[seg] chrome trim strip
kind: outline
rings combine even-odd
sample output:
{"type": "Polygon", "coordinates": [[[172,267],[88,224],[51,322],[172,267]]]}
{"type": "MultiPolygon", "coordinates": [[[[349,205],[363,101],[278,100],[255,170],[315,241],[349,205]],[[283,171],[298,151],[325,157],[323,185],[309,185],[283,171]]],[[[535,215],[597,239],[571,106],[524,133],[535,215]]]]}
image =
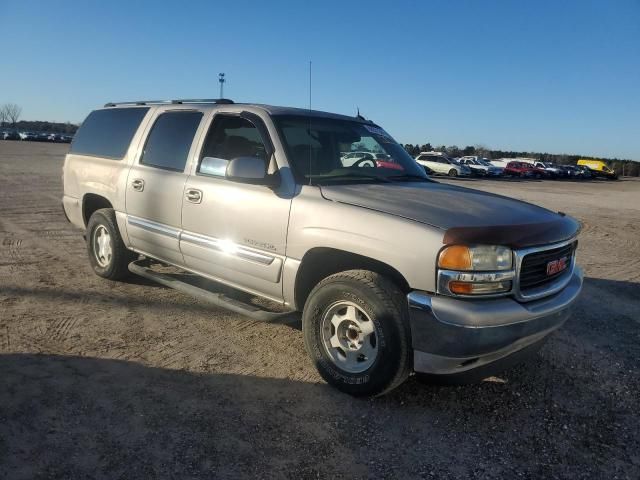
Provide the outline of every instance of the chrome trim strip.
{"type": "Polygon", "coordinates": [[[127,215],[127,223],[142,229],[178,240],[186,242],[233,256],[265,265],[271,265],[276,257],[259,252],[231,242],[227,242],[211,237],[184,231],[155,222],[130,215],[127,215]]]}
{"type": "Polygon", "coordinates": [[[513,281],[515,276],[515,270],[502,271],[480,272],[469,272],[446,270],[438,270],[438,278],[437,293],[464,298],[464,297],[475,298],[486,298],[501,297],[510,293],[512,289],[495,293],[479,294],[466,295],[456,294],[450,291],[448,286],[450,281],[478,282],[479,283],[507,281],[513,281]]]}
{"type": "Polygon", "coordinates": [[[190,232],[183,231],[180,236],[180,241],[182,241],[223,253],[227,254],[265,265],[271,265],[275,259],[275,256],[266,255],[231,242],[227,242],[214,238],[190,232]]]}
{"type": "Polygon", "coordinates": [[[128,224],[151,232],[160,234],[171,238],[178,239],[180,235],[180,230],[169,226],[137,217],[129,215],[127,215],[127,222],[128,224]]]}

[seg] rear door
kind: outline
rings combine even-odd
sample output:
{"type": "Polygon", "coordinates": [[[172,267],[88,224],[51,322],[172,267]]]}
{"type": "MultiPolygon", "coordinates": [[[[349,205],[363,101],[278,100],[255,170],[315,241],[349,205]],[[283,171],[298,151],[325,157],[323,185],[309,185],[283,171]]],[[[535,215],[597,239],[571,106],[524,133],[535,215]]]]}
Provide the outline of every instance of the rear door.
{"type": "Polygon", "coordinates": [[[156,115],[151,123],[143,144],[129,172],[126,188],[126,203],[127,229],[132,248],[149,256],[179,265],[183,265],[183,258],[179,248],[179,237],[181,225],[181,209],[185,183],[188,176],[186,172],[188,161],[192,153],[192,145],[204,114],[199,109],[177,109],[169,107],[161,107],[156,111],[156,115]]]}
{"type": "Polygon", "coordinates": [[[281,273],[286,251],[286,238],[291,200],[291,192],[284,191],[284,187],[272,188],[266,186],[232,182],[225,178],[225,172],[228,161],[236,157],[249,156],[262,158],[271,173],[277,169],[271,140],[264,122],[256,114],[218,112],[214,116],[206,135],[197,165],[186,184],[182,212],[182,231],[180,245],[187,267],[191,270],[250,292],[254,292],[278,301],[282,299],[281,273]]]}

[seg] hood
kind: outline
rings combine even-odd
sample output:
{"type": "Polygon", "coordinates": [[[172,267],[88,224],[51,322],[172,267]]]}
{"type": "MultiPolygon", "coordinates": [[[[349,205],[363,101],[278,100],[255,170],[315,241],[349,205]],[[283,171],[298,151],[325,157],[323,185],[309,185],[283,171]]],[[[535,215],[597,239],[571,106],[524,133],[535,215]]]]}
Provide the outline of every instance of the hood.
{"type": "Polygon", "coordinates": [[[325,199],[361,207],[408,219],[444,230],[444,243],[478,243],[507,245],[515,248],[559,242],[574,237],[580,229],[579,223],[570,217],[524,202],[503,196],[436,182],[420,182],[402,183],[398,182],[389,184],[365,184],[321,186],[321,192],[325,199]]]}

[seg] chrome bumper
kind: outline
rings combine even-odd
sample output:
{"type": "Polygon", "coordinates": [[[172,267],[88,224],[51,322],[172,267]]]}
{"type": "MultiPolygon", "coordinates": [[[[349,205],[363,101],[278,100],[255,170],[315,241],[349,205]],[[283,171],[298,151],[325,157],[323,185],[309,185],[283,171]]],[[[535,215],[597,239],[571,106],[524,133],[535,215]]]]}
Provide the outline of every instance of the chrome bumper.
{"type": "Polygon", "coordinates": [[[569,281],[563,289],[553,295],[534,301],[521,303],[512,298],[502,298],[479,300],[459,299],[417,291],[409,293],[408,298],[414,360],[414,368],[416,372],[440,375],[455,375],[482,368],[483,375],[491,376],[491,368],[485,368],[494,365],[496,370],[502,369],[501,361],[521,351],[535,352],[534,345],[541,346],[545,338],[565,322],[582,288],[583,274],[580,268],[576,267],[569,281]]]}

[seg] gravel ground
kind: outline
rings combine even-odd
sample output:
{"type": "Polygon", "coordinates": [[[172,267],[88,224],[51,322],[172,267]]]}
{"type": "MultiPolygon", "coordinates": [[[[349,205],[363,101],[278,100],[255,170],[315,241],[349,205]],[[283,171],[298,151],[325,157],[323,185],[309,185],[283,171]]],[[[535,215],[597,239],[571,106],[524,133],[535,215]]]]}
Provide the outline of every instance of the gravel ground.
{"type": "Polygon", "coordinates": [[[48,478],[288,478],[640,478],[640,285],[640,181],[578,183],[554,181],[445,180],[519,198],[576,216],[584,225],[578,257],[586,272],[586,285],[574,315],[531,361],[477,385],[454,387],[425,386],[413,379],[383,398],[358,400],[339,393],[322,382],[305,355],[298,325],[260,324],[142,280],[116,284],[100,279],[90,271],[81,234],[67,223],[61,211],[61,167],[67,146],[0,141],[0,478],[21,479],[48,478]]]}

